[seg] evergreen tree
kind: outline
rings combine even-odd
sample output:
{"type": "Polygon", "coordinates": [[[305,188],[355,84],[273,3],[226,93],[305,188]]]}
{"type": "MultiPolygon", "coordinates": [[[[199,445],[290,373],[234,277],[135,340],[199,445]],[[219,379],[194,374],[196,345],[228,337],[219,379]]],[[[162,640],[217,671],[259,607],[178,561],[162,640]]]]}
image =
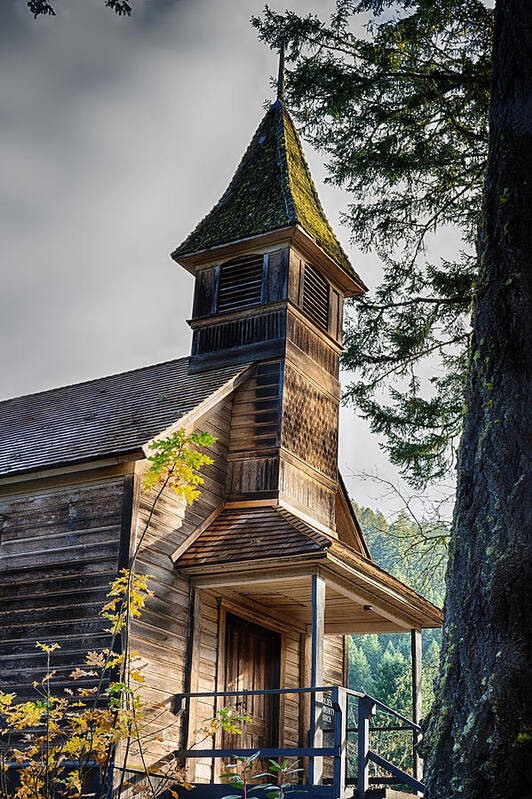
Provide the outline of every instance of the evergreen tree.
{"type": "Polygon", "coordinates": [[[361,639],[360,645],[363,650],[371,669],[372,674],[375,675],[383,653],[383,648],[380,642],[378,634],[370,634],[369,635],[357,636],[357,639],[361,639]]]}
{"type": "Polygon", "coordinates": [[[370,666],[366,656],[362,649],[357,647],[355,641],[355,636],[349,637],[348,656],[348,686],[356,690],[363,691],[371,695],[373,692],[373,680],[370,666]]]}
{"type": "Polygon", "coordinates": [[[411,713],[411,677],[408,662],[402,653],[398,651],[390,640],[385,649],[379,664],[375,681],[375,698],[392,707],[400,712],[411,713]]]}
{"type": "MultiPolygon", "coordinates": [[[[375,683],[375,697],[389,706],[410,717],[412,709],[411,696],[411,675],[409,662],[390,640],[379,663],[375,683]]],[[[404,769],[410,768],[412,759],[412,738],[410,732],[384,730],[372,733],[372,746],[383,756],[404,769]]],[[[377,709],[373,727],[385,727],[393,724],[394,719],[377,709]]]]}
{"type": "Polygon", "coordinates": [[[429,599],[439,606],[443,606],[444,586],[444,577],[447,559],[447,547],[449,532],[449,524],[439,519],[414,519],[405,512],[400,513],[396,521],[389,525],[382,514],[369,508],[363,508],[353,503],[367,543],[375,562],[399,579],[422,593],[429,599]]]}
{"type": "MultiPolygon", "coordinates": [[[[27,5],[34,18],[41,16],[55,16],[55,10],[52,4],[44,0],[28,0],[27,5]]],[[[132,5],[126,0],[105,0],[105,6],[110,7],[118,16],[130,16],[132,11],[132,5]]]]}
{"type": "Polygon", "coordinates": [[[475,275],[473,244],[480,217],[480,201],[487,154],[487,118],[491,72],[490,54],[493,12],[482,0],[340,0],[329,24],[313,16],[301,17],[291,11],[279,15],[266,7],[263,17],[254,21],[262,38],[276,47],[282,37],[289,45],[286,98],[306,138],[328,156],[329,180],[347,190],[350,205],[344,216],[356,243],[381,255],[385,276],[374,294],[354,303],[355,320],[347,331],[344,367],[357,373],[346,394],[370,420],[373,431],[385,439],[390,458],[417,487],[445,474],[452,463],[462,423],[462,397],[467,356],[468,322],[475,275]],[[454,262],[429,263],[423,253],[428,235],[451,224],[461,232],[463,251],[454,262]],[[423,379],[429,358],[432,378],[423,379]]]}

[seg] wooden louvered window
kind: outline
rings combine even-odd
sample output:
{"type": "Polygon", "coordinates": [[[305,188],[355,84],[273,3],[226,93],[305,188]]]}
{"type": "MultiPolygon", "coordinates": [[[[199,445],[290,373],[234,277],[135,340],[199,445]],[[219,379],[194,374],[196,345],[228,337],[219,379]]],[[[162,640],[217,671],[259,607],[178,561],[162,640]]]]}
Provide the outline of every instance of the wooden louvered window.
{"type": "Polygon", "coordinates": [[[302,306],[303,310],[312,320],[315,324],[325,330],[328,330],[329,314],[329,284],[316,269],[308,264],[305,264],[303,278],[302,306]]]}
{"type": "Polygon", "coordinates": [[[263,255],[249,255],[240,257],[225,263],[220,268],[218,296],[218,312],[231,311],[255,305],[260,304],[262,296],[263,260],[263,255]]]}

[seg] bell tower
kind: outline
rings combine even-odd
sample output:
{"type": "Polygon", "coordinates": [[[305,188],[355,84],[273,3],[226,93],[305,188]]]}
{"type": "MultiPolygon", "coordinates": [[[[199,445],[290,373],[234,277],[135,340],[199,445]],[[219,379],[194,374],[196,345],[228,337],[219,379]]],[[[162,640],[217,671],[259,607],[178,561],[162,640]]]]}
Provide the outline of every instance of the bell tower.
{"type": "Polygon", "coordinates": [[[344,298],[365,292],[365,286],[355,272],[324,215],[295,127],[282,100],[282,66],[277,100],[266,112],[223,197],[171,256],[196,277],[191,327],[194,332],[189,370],[194,373],[233,364],[255,364],[254,375],[235,392],[231,425],[227,501],[240,504],[282,504],[313,524],[334,532],[340,390],[338,375],[344,298]]]}

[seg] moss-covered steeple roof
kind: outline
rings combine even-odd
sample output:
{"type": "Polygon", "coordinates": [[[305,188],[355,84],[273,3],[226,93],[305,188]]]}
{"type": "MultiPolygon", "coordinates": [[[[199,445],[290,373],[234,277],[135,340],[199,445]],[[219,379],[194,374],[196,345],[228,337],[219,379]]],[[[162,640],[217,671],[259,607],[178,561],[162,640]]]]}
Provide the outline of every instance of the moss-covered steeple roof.
{"type": "Polygon", "coordinates": [[[296,225],[304,229],[339,266],[354,279],[359,280],[326,218],[308,167],[297,131],[282,101],[277,100],[269,109],[262,120],[225,193],[216,205],[172,255],[177,261],[182,256],[231,242],[296,225]]]}

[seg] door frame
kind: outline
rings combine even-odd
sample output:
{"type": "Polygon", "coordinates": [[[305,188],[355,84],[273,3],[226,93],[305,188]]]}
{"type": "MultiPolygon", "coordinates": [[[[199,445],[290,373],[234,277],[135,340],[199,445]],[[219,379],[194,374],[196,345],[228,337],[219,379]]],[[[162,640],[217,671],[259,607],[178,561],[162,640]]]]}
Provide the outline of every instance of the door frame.
{"type": "MultiPolygon", "coordinates": [[[[217,645],[216,678],[215,690],[222,693],[225,689],[226,648],[227,613],[271,631],[278,633],[280,638],[279,667],[279,686],[283,687],[285,682],[286,664],[285,660],[286,652],[286,630],[290,628],[266,616],[262,624],[258,613],[237,604],[222,597],[217,597],[218,611],[217,645]]],[[[284,695],[280,695],[279,700],[278,725],[277,733],[278,745],[282,748],[284,741],[284,695]]],[[[219,782],[220,776],[223,771],[223,764],[221,758],[214,758],[212,768],[212,779],[214,783],[219,782]]],[[[222,731],[218,730],[215,736],[214,747],[217,749],[222,747],[222,731]]],[[[222,698],[217,698],[215,704],[216,712],[223,706],[222,698]]]]}
{"type": "MultiPolygon", "coordinates": [[[[272,636],[269,640],[275,651],[278,645],[277,659],[269,675],[273,683],[272,689],[281,688],[283,675],[281,665],[283,658],[283,635],[279,632],[231,611],[226,611],[224,650],[223,690],[228,690],[226,685],[227,671],[227,654],[230,643],[227,636],[227,613],[235,620],[237,624],[250,625],[258,630],[260,635],[261,630],[272,636]]],[[[285,725],[281,724],[282,714],[282,709],[280,700],[282,695],[273,698],[273,703],[270,707],[271,716],[268,720],[268,711],[264,720],[267,729],[271,730],[272,740],[269,746],[276,747],[281,746],[281,728],[285,725]]],[[[271,664],[264,663],[267,669],[271,664]]]]}

